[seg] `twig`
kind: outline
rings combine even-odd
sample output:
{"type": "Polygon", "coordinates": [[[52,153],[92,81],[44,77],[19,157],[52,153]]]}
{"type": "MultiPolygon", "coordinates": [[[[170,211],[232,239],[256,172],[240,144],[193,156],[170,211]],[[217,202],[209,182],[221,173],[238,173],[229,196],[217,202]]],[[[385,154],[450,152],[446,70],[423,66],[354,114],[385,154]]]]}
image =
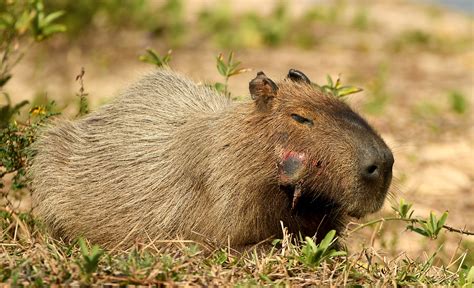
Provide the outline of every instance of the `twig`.
{"type": "MultiPolygon", "coordinates": [[[[388,217],[386,218],[382,218],[367,222],[368,223],[361,224],[357,227],[347,233],[347,235],[349,235],[362,229],[368,226],[382,222],[389,221],[396,221],[409,222],[413,224],[416,223],[420,224],[421,223],[427,223],[427,221],[421,219],[411,218],[410,218],[388,217]]],[[[451,232],[455,232],[460,234],[469,235],[474,235],[474,232],[468,230],[455,228],[447,225],[443,225],[442,227],[447,230],[451,232]]]]}

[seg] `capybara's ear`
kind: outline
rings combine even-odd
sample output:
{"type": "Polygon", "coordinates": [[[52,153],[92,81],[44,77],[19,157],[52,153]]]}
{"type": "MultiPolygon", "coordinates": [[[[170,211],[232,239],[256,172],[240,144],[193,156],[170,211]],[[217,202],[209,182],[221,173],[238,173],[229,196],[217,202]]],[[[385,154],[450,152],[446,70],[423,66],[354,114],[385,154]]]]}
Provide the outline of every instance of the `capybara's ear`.
{"type": "Polygon", "coordinates": [[[249,88],[252,99],[256,101],[257,110],[262,111],[268,111],[271,107],[273,98],[277,96],[278,86],[269,78],[261,71],[260,71],[254,79],[249,82],[249,88]]]}
{"type": "Polygon", "coordinates": [[[294,69],[290,69],[288,73],[287,78],[295,82],[305,83],[307,84],[311,84],[311,82],[309,78],[302,72],[298,70],[294,69]]]}

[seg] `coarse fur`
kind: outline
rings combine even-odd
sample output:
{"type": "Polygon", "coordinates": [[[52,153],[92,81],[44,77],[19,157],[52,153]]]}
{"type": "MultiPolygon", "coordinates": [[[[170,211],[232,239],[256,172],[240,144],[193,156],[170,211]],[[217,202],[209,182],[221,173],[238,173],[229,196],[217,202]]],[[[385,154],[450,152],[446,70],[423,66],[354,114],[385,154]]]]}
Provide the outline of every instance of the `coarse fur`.
{"type": "Polygon", "coordinates": [[[208,87],[196,84],[187,78],[164,68],[150,74],[116,98],[113,102],[80,119],[72,121],[61,120],[46,130],[34,146],[36,154],[31,169],[34,210],[57,237],[68,239],[84,236],[93,242],[112,247],[150,239],[188,239],[200,241],[209,239],[223,245],[229,243],[234,247],[254,244],[266,239],[282,235],[280,220],[292,232],[310,236],[323,235],[331,229],[341,230],[349,214],[360,217],[381,208],[391,177],[391,165],[383,180],[369,185],[359,179],[358,168],[369,146],[387,148],[383,141],[364,120],[343,102],[333,96],[327,95],[310,85],[287,78],[273,86],[261,86],[271,82],[258,82],[251,92],[254,101],[233,102],[208,87]],[[281,164],[288,153],[297,153],[304,171],[293,179],[282,181],[281,164]],[[304,125],[292,119],[295,114],[311,119],[312,125],[304,125]]]}

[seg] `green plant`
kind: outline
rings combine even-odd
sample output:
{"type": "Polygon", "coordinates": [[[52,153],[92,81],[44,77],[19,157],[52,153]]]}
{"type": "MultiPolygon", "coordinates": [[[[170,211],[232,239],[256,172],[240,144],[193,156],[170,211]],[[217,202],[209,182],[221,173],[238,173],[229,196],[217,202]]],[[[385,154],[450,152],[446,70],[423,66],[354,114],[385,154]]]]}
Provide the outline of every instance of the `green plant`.
{"type": "Polygon", "coordinates": [[[345,256],[347,253],[344,251],[339,251],[335,249],[331,249],[331,245],[335,244],[335,237],[336,231],[331,229],[319,244],[315,244],[314,240],[309,237],[305,237],[305,241],[301,250],[301,254],[299,260],[306,265],[311,267],[315,267],[319,266],[322,262],[335,257],[340,256],[345,256]]]}
{"type": "Polygon", "coordinates": [[[146,53],[143,55],[139,56],[139,60],[143,62],[155,65],[157,68],[164,67],[168,67],[171,60],[171,58],[172,50],[168,50],[167,54],[163,56],[159,56],[159,54],[153,49],[150,48],[146,49],[146,53]]]}
{"type": "Polygon", "coordinates": [[[340,79],[340,74],[338,77],[335,82],[330,75],[327,75],[327,84],[320,86],[314,82],[313,85],[318,88],[323,92],[331,94],[336,97],[340,98],[351,94],[357,93],[362,91],[362,89],[357,87],[351,86],[342,86],[340,79]]]}
{"type": "Polygon", "coordinates": [[[84,84],[84,80],[85,70],[82,66],[80,74],[79,73],[76,77],[76,81],[79,81],[80,86],[79,91],[77,94],[80,100],[79,101],[79,109],[77,117],[78,116],[82,116],[89,113],[89,105],[87,95],[88,97],[88,93],[85,93],[84,84]]]}
{"type": "Polygon", "coordinates": [[[458,274],[459,278],[458,283],[459,287],[466,288],[472,288],[474,284],[474,266],[470,266],[472,267],[462,267],[459,272],[458,274]]]}
{"type": "Polygon", "coordinates": [[[7,102],[7,104],[3,106],[1,106],[0,111],[0,129],[3,129],[7,127],[10,121],[15,115],[19,114],[21,108],[30,103],[26,100],[20,102],[20,103],[13,105],[12,104],[9,96],[7,93],[3,93],[4,96],[7,102]]]}
{"type": "Polygon", "coordinates": [[[13,120],[8,123],[8,126],[0,130],[0,168],[2,168],[0,175],[0,188],[4,188],[4,176],[10,174],[14,174],[11,185],[12,190],[19,190],[24,188],[27,186],[26,175],[26,169],[30,155],[29,147],[36,139],[38,129],[51,117],[59,113],[54,112],[54,102],[51,102],[47,105],[34,107],[30,110],[28,119],[24,124],[13,120]]]}
{"type": "Polygon", "coordinates": [[[421,222],[416,222],[415,221],[413,225],[408,225],[407,228],[408,229],[427,237],[434,239],[436,239],[437,238],[439,233],[443,227],[446,221],[448,216],[448,212],[444,212],[439,220],[437,219],[436,215],[432,212],[430,212],[429,220],[421,222]],[[416,228],[415,223],[420,225],[421,226],[416,228]]]}
{"type": "Polygon", "coordinates": [[[78,265],[80,269],[85,282],[89,283],[91,279],[93,273],[97,271],[99,262],[101,257],[104,253],[104,252],[99,246],[95,245],[90,249],[83,238],[79,238],[78,243],[80,248],[82,259],[78,261],[78,265]]]}
{"type": "Polygon", "coordinates": [[[42,0],[34,0],[30,1],[31,5],[30,10],[31,23],[30,27],[34,37],[38,41],[43,40],[57,33],[66,31],[66,27],[61,24],[56,24],[55,21],[59,18],[64,15],[64,11],[56,11],[46,15],[42,0]]]}
{"type": "Polygon", "coordinates": [[[224,60],[224,56],[221,52],[216,58],[217,69],[220,75],[224,76],[224,83],[218,82],[214,84],[214,88],[218,91],[222,93],[227,97],[230,98],[230,93],[228,90],[228,82],[230,77],[243,73],[250,71],[250,69],[246,68],[239,68],[241,61],[234,61],[234,53],[230,52],[228,56],[227,61],[224,60]]]}
{"type": "MultiPolygon", "coordinates": [[[[54,105],[53,101],[43,106],[32,107],[25,122],[15,119],[21,108],[27,105],[29,101],[23,101],[17,104],[12,104],[9,95],[4,91],[4,87],[12,77],[11,70],[23,58],[25,51],[21,50],[22,46],[30,47],[32,43],[42,41],[59,32],[65,31],[65,27],[55,21],[64,14],[61,10],[47,14],[42,0],[32,0],[30,1],[8,1],[1,4],[3,10],[0,14],[0,93],[4,95],[8,103],[0,108],[0,188],[4,188],[6,175],[13,175],[10,189],[15,190],[26,188],[26,169],[30,155],[29,146],[35,141],[38,128],[44,124],[47,119],[56,114],[53,110],[54,105]]],[[[8,193],[7,191],[2,191],[4,198],[8,193]]]]}
{"type": "Polygon", "coordinates": [[[468,107],[468,103],[464,94],[459,91],[451,91],[448,95],[451,108],[451,110],[458,114],[463,114],[467,111],[468,107]]]}
{"type": "Polygon", "coordinates": [[[381,222],[395,221],[408,222],[407,229],[429,238],[436,239],[443,228],[451,232],[467,235],[474,235],[474,232],[463,229],[458,229],[445,225],[448,215],[447,211],[442,214],[440,219],[438,220],[435,214],[431,212],[429,218],[411,218],[414,212],[412,209],[412,204],[406,202],[402,198],[398,204],[398,206],[393,204],[392,209],[397,213],[398,217],[385,217],[362,224],[348,232],[349,235],[361,229],[381,222]]]}
{"type": "Polygon", "coordinates": [[[64,32],[66,28],[62,25],[56,23],[57,19],[63,15],[64,11],[57,11],[47,14],[44,7],[42,0],[32,0],[30,1],[8,1],[3,4],[4,11],[0,13],[0,50],[1,54],[0,61],[0,92],[3,93],[2,89],[12,76],[11,73],[12,68],[21,60],[24,54],[19,45],[26,41],[29,42],[24,46],[29,47],[32,41],[40,42],[59,32],[64,32]],[[24,38],[30,34],[30,38],[26,39],[24,38]]]}
{"type": "Polygon", "coordinates": [[[411,209],[413,205],[411,203],[407,203],[403,198],[399,200],[398,206],[393,205],[392,208],[400,217],[400,218],[409,219],[411,218],[414,212],[412,209],[411,211],[411,209]]]}

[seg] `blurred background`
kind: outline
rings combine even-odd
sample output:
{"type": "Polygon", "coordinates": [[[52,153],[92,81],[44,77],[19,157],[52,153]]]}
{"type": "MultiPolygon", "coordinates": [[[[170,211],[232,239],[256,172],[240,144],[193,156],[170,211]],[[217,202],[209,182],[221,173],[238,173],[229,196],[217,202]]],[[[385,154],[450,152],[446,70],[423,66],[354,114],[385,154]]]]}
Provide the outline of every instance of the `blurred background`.
{"type": "MultiPolygon", "coordinates": [[[[241,99],[248,98],[248,83],[260,69],[274,79],[282,79],[290,68],[300,69],[316,83],[326,83],[326,75],[341,76],[343,83],[363,88],[363,92],[348,96],[347,101],[376,127],[392,148],[396,157],[393,191],[397,197],[414,203],[415,215],[427,216],[433,210],[437,215],[449,210],[447,225],[474,230],[474,129],[473,124],[474,94],[474,3],[470,0],[447,1],[397,0],[365,1],[323,0],[278,1],[144,0],[128,1],[110,0],[99,1],[45,0],[45,11],[65,11],[58,21],[68,29],[43,43],[32,46],[12,72],[14,76],[5,88],[15,103],[26,99],[38,104],[54,99],[67,117],[76,113],[79,101],[76,77],[84,66],[84,87],[93,108],[106,102],[153,67],[138,60],[148,47],[163,55],[173,49],[170,66],[200,82],[212,83],[223,80],[216,68],[216,55],[233,51],[243,67],[254,70],[231,78],[229,84],[233,95],[241,99]]],[[[455,257],[459,246],[474,250],[474,238],[446,232],[435,241],[404,231],[403,226],[389,223],[362,231],[360,237],[351,235],[351,246],[372,245],[393,256],[404,251],[416,258],[429,248],[445,243],[440,252],[445,258],[455,257]]],[[[390,214],[392,203],[388,202],[381,215],[390,214]]]]}

